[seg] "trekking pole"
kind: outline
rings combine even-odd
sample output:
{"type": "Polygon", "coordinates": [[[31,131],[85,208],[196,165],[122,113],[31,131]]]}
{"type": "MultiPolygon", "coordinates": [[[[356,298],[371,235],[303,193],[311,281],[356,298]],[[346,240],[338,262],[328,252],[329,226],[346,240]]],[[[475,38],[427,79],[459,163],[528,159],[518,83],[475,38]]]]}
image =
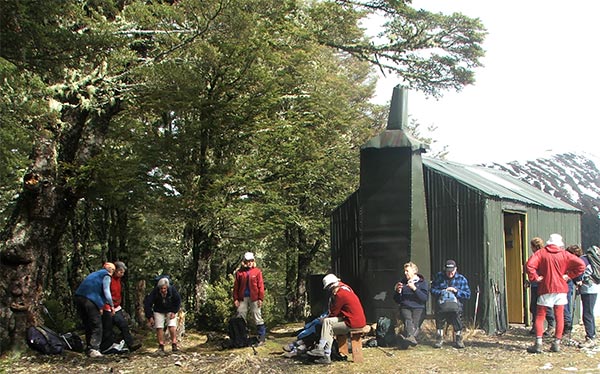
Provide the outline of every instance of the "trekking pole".
{"type": "Polygon", "coordinates": [[[476,295],[475,308],[473,322],[473,327],[475,330],[476,326],[476,321],[478,309],[479,299],[480,293],[480,289],[478,284],[476,290],[476,295]]]}
{"type": "Polygon", "coordinates": [[[391,352],[388,352],[388,351],[379,346],[377,346],[378,349],[382,351],[389,357],[393,357],[395,355],[391,352]]]}

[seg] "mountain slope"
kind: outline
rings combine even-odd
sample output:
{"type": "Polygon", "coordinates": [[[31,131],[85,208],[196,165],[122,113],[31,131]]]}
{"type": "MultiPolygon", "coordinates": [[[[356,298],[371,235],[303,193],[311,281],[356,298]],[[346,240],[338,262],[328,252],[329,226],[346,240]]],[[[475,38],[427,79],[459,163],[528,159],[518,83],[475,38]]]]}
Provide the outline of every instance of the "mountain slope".
{"type": "Polygon", "coordinates": [[[540,158],[533,161],[513,161],[506,164],[493,163],[483,165],[491,168],[505,171],[535,187],[548,193],[565,202],[583,211],[582,222],[582,248],[587,248],[592,245],[600,245],[600,158],[589,154],[581,153],[564,153],[550,156],[546,158],[540,158]]]}

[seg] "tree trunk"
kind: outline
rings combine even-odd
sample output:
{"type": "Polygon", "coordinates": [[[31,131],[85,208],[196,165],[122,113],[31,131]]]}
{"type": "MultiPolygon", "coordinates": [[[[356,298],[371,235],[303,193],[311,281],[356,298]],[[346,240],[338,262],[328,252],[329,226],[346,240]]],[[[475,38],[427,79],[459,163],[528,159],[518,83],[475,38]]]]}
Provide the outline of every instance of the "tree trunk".
{"type": "Polygon", "coordinates": [[[289,246],[293,246],[296,250],[291,253],[295,253],[294,260],[296,263],[288,267],[288,274],[286,274],[286,286],[288,286],[287,306],[286,317],[289,320],[300,320],[306,317],[305,312],[308,305],[307,290],[307,282],[310,272],[312,262],[321,245],[321,241],[317,240],[310,247],[307,241],[304,231],[298,227],[297,229],[288,231],[287,235],[287,241],[289,246]],[[295,279],[287,279],[295,274],[295,279]],[[295,230],[295,235],[290,232],[295,230]]]}
{"type": "Polygon", "coordinates": [[[2,351],[22,348],[26,329],[30,325],[42,322],[39,305],[42,299],[51,254],[56,253],[58,245],[76,201],[75,196],[57,182],[56,168],[57,136],[47,129],[40,126],[35,144],[33,171],[24,176],[24,187],[12,216],[2,233],[0,259],[0,288],[3,294],[0,298],[0,342],[2,351]]]}
{"type": "Polygon", "coordinates": [[[85,97],[89,98],[89,91],[79,90],[64,91],[70,96],[59,98],[65,103],[60,120],[49,115],[45,118],[38,117],[35,139],[32,152],[32,164],[29,172],[25,175],[23,189],[10,219],[0,235],[0,351],[19,350],[23,347],[27,326],[42,322],[39,305],[42,299],[51,256],[57,253],[60,240],[75,209],[77,201],[87,187],[87,183],[83,182],[76,186],[69,183],[69,176],[78,179],[77,170],[98,153],[107,133],[110,119],[119,111],[119,100],[109,100],[103,110],[89,111],[80,105],[70,105],[85,97]]]}

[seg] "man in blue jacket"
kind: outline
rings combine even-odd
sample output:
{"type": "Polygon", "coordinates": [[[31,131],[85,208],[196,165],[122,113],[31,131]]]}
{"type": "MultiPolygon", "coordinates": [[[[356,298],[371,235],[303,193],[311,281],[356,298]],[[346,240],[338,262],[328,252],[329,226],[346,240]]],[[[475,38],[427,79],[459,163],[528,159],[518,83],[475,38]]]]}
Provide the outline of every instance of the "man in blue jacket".
{"type": "Polygon", "coordinates": [[[438,272],[431,286],[431,293],[436,301],[437,300],[447,295],[454,298],[457,305],[456,309],[450,311],[442,310],[440,304],[436,302],[435,316],[437,333],[437,338],[434,347],[441,348],[443,344],[443,331],[446,321],[454,326],[455,338],[454,346],[457,348],[464,348],[465,346],[463,341],[462,332],[463,325],[462,320],[462,315],[463,301],[470,299],[470,290],[467,279],[462,275],[457,272],[457,266],[455,260],[446,260],[445,271],[438,272]]]}
{"type": "Polygon", "coordinates": [[[111,263],[105,263],[104,268],[90,274],[85,278],[75,292],[75,304],[79,315],[84,325],[88,354],[90,358],[101,357],[100,346],[102,338],[102,322],[101,318],[105,304],[110,305],[110,310],[105,312],[114,315],[115,311],[110,289],[111,277],[115,270],[115,265],[111,263]]]}

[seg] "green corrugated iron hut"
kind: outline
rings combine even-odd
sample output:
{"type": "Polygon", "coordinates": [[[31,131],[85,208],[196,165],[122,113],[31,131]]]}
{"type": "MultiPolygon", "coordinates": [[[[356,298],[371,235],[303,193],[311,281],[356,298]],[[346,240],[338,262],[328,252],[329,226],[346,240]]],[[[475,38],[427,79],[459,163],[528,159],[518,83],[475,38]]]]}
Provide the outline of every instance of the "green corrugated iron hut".
{"type": "Polygon", "coordinates": [[[503,332],[509,323],[529,323],[527,290],[524,284],[524,264],[530,255],[529,240],[536,235],[546,240],[551,233],[560,233],[567,244],[579,243],[581,239],[581,211],[503,172],[424,157],[426,147],[406,134],[407,90],[398,86],[394,88],[387,129],[361,148],[361,179],[359,189],[331,214],[332,267],[341,278],[355,288],[364,305],[368,321],[373,322],[381,315],[395,317],[397,308],[392,299],[393,286],[403,275],[402,265],[409,260],[417,263],[422,274],[430,280],[450,257],[458,262],[458,271],[469,279],[473,297],[465,306],[464,321],[474,321],[476,290],[480,290],[477,325],[488,333],[503,332]]]}

